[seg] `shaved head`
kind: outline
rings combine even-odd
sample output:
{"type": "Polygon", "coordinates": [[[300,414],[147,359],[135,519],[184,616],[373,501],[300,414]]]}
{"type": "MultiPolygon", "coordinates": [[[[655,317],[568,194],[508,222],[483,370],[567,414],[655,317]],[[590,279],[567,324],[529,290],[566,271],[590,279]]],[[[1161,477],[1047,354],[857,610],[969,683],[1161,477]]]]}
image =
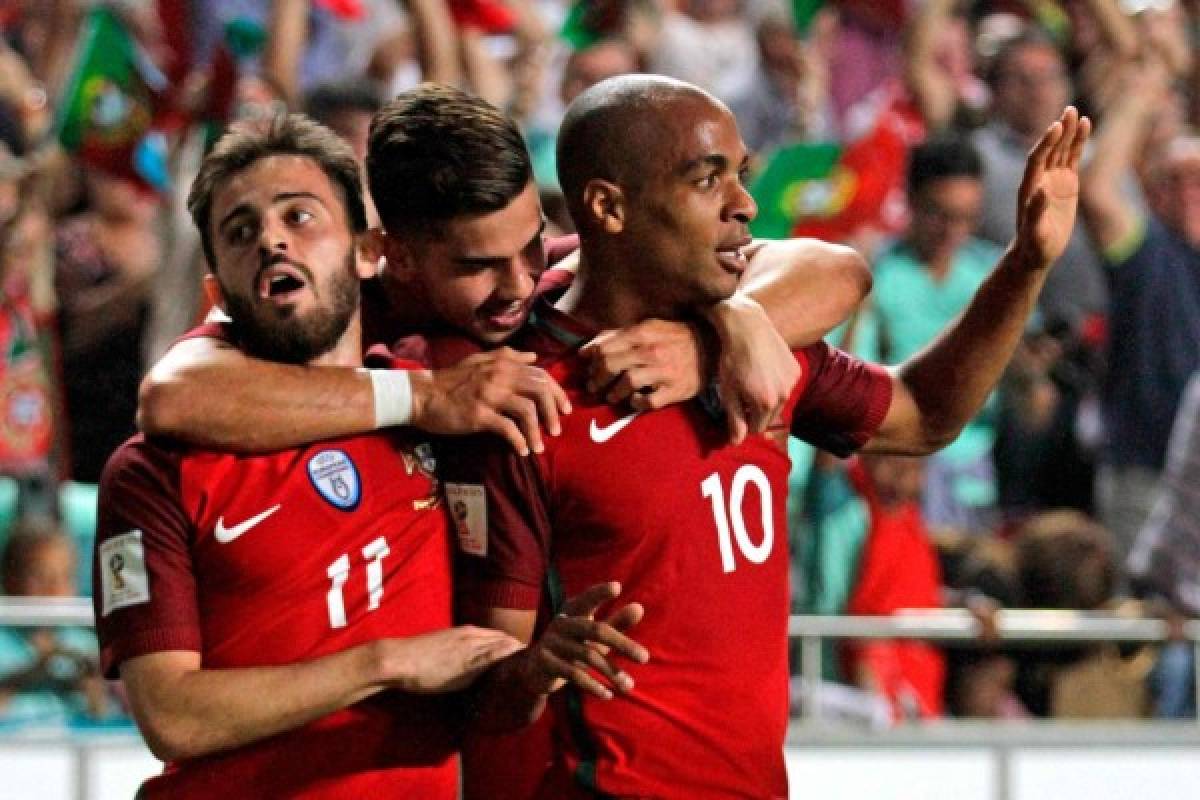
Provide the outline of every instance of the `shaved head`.
{"type": "Polygon", "coordinates": [[[676,112],[681,106],[713,106],[725,110],[720,101],[696,86],[663,76],[637,74],[619,76],[602,81],[581,93],[568,107],[559,132],[557,147],[558,175],[569,209],[578,226],[583,224],[583,215],[579,213],[584,189],[590,180],[599,179],[617,184],[628,191],[634,191],[657,170],[670,169],[669,159],[663,157],[673,140],[679,116],[676,112]]]}

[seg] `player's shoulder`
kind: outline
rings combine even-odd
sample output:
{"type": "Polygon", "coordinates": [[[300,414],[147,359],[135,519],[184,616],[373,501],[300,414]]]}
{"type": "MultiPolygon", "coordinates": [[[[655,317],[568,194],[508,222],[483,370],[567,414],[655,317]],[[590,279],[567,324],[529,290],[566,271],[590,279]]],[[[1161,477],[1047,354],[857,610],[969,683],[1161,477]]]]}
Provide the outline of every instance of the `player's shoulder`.
{"type": "Polygon", "coordinates": [[[102,490],[106,486],[112,486],[133,475],[158,475],[170,477],[178,474],[187,449],[182,445],[165,439],[149,438],[139,433],[118,446],[106,463],[101,475],[100,485],[102,490]]]}

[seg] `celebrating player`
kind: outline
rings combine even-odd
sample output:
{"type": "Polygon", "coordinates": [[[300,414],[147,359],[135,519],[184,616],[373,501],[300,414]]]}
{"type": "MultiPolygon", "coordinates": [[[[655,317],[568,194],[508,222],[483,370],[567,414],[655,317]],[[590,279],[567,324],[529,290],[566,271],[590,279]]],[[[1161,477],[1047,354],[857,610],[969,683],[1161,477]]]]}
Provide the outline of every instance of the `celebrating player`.
{"type": "MultiPolygon", "coordinates": [[[[115,453],[101,480],[95,607],[105,673],[124,681],[136,721],[153,752],[169,764],[165,773],[146,781],[139,798],[386,797],[457,798],[457,740],[444,693],[460,689],[518,644],[502,632],[452,626],[449,538],[428,444],[391,432],[354,436],[256,457],[239,457],[134,438],[115,453]]],[[[213,269],[205,284],[231,321],[205,331],[258,358],[321,369],[362,366],[358,282],[374,271],[361,246],[365,217],[357,168],[348,145],[308,118],[293,116],[227,134],[206,160],[188,199],[213,269]]]]}
{"type": "Polygon", "coordinates": [[[556,304],[540,303],[514,345],[540,353],[542,363],[567,391],[575,410],[537,458],[519,460],[490,437],[476,437],[471,446],[447,450],[447,497],[464,505],[456,520],[463,552],[459,596],[468,618],[530,641],[548,592],[551,608],[540,624],[557,625],[561,599],[608,578],[622,583],[621,597],[646,607],[636,635],[651,657],[618,670],[581,639],[571,660],[543,651],[542,641],[506,659],[483,679],[481,719],[504,713],[536,715],[555,679],[575,682],[556,697],[557,755],[538,797],[784,798],[788,791],[782,753],[787,717],[786,433],[790,432],[842,455],[859,448],[921,455],[948,443],[979,408],[1010,357],[1051,264],[1062,251],[1075,219],[1078,159],[1090,125],[1069,108],[1032,151],[1017,203],[1018,227],[1015,239],[964,315],[924,352],[890,372],[817,344],[795,352],[802,371],[779,427],[735,445],[724,440],[720,406],[700,401],[645,413],[620,410],[587,398],[587,366],[578,348],[598,331],[654,318],[676,319],[732,294],[746,265],[747,225],[757,211],[741,180],[748,157],[732,115],[720,102],[693,86],[654,76],[628,76],[604,81],[577,98],[567,112],[558,141],[559,178],[581,237],[581,265],[572,287],[556,304]]]}

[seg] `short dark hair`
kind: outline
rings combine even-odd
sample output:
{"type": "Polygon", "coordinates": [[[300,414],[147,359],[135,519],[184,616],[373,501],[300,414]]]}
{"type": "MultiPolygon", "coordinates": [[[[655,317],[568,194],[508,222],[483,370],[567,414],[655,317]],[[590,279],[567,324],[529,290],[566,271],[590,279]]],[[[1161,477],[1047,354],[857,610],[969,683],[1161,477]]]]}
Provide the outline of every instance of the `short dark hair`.
{"type": "Polygon", "coordinates": [[[969,139],[959,133],[942,133],[929,138],[911,151],[908,168],[907,183],[909,193],[914,195],[930,182],[944,178],[965,177],[981,179],[985,170],[981,156],[969,139]]]}
{"type": "Polygon", "coordinates": [[[375,116],[370,126],[366,167],[371,195],[386,229],[418,232],[460,216],[485,214],[503,209],[528,186],[533,176],[529,152],[514,122],[483,99],[446,85],[426,83],[398,95],[375,116]]]}
{"type": "Polygon", "coordinates": [[[350,111],[374,114],[383,106],[383,96],[378,86],[373,82],[366,79],[344,81],[320,84],[305,93],[303,101],[304,112],[312,118],[323,124],[329,124],[332,117],[339,113],[350,111]]]}
{"type": "Polygon", "coordinates": [[[312,159],[341,191],[347,217],[353,232],[360,235],[367,229],[367,221],[359,169],[350,146],[332,130],[301,114],[276,115],[268,121],[238,123],[222,136],[204,160],[188,195],[187,206],[200,233],[203,249],[210,269],[215,271],[216,263],[209,228],[214,193],[225,181],[261,159],[277,155],[296,155],[312,159]]]}

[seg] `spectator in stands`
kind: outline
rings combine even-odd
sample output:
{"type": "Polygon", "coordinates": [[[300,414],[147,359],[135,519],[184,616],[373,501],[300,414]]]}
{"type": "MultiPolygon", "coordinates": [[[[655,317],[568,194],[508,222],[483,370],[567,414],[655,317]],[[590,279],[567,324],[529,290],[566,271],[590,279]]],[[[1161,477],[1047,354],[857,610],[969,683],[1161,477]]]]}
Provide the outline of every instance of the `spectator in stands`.
{"type": "Polygon", "coordinates": [[[146,327],[152,278],[159,262],[160,240],[155,225],[158,198],[130,179],[91,169],[86,177],[90,207],[86,212],[64,221],[56,230],[56,288],[59,300],[65,399],[71,455],[71,476],[80,481],[95,483],[109,454],[134,432],[137,387],[142,373],[142,337],[146,327]]]}
{"type": "MultiPolygon", "coordinates": [[[[0,628],[0,720],[34,724],[63,724],[82,719],[100,719],[117,713],[118,708],[99,674],[95,636],[90,630],[76,627],[26,629],[0,628]]],[[[77,554],[71,540],[52,522],[44,518],[23,518],[15,524],[8,537],[0,563],[4,593],[11,596],[32,597],[70,597],[76,595],[75,579],[77,554]]]]}
{"type": "Polygon", "coordinates": [[[1123,559],[1150,512],[1165,459],[1169,434],[1185,386],[1200,362],[1200,136],[1182,135],[1148,156],[1147,210],[1140,209],[1121,189],[1121,182],[1142,156],[1144,142],[1167,94],[1167,76],[1164,66],[1153,58],[1127,68],[1124,87],[1099,129],[1092,159],[1081,175],[1081,216],[1102,250],[1112,286],[1109,331],[1109,371],[1103,394],[1107,441],[1097,485],[1097,498],[1102,518],[1117,538],[1118,555],[1123,559]]]}
{"type": "MultiPolygon", "coordinates": [[[[1200,499],[1195,490],[1200,483],[1200,371],[1188,383],[1172,429],[1160,491],[1149,518],[1138,534],[1128,561],[1128,570],[1135,593],[1156,605],[1165,604],[1170,611],[1192,617],[1200,616],[1200,499]]],[[[1191,642],[1177,641],[1165,645],[1152,679],[1156,716],[1174,718],[1196,716],[1194,647],[1191,642]]]]}
{"type": "Polygon", "coordinates": [[[34,170],[25,147],[25,138],[15,110],[0,98],[0,352],[4,353],[0,363],[0,475],[49,484],[56,426],[51,375],[54,354],[53,335],[54,292],[52,283],[53,265],[48,248],[50,222],[33,188],[34,170]]]}
{"type": "MultiPolygon", "coordinates": [[[[1030,30],[1005,42],[990,63],[989,76],[992,94],[991,121],[972,135],[984,162],[984,196],[978,235],[1002,247],[1011,237],[1014,223],[1011,206],[1022,176],[1025,154],[1071,96],[1071,80],[1062,57],[1054,43],[1043,34],[1030,30]]],[[[1105,313],[1107,297],[1102,268],[1082,226],[1076,226],[1067,249],[1039,298],[1039,308],[1048,320],[1066,320],[1073,330],[1079,330],[1089,318],[1105,313]]]]}
{"type": "MultiPolygon", "coordinates": [[[[912,217],[908,233],[879,256],[875,264],[874,312],[878,322],[879,349],[886,363],[900,363],[922,349],[949,323],[961,313],[1000,257],[1000,250],[991,243],[975,237],[984,194],[983,166],[979,155],[967,139],[955,134],[941,134],[916,147],[911,154],[907,184],[912,217]]],[[[955,442],[928,460],[924,484],[923,505],[925,521],[932,527],[948,527],[981,532],[990,529],[997,495],[990,451],[995,440],[994,401],[989,401],[980,415],[970,422],[955,442]]]]}
{"type": "MultiPolygon", "coordinates": [[[[941,608],[941,575],[937,556],[921,515],[922,460],[898,456],[864,455],[850,469],[850,481],[865,501],[870,515],[869,528],[846,612],[857,615],[888,615],[905,609],[941,608]]],[[[848,644],[843,653],[846,673],[855,684],[887,699],[894,721],[942,716],[946,661],[937,646],[914,640],[874,640],[848,644]]]]}
{"type": "MultiPolygon", "coordinates": [[[[1023,608],[1090,611],[1117,610],[1115,595],[1120,567],[1115,558],[1113,537],[1097,522],[1083,514],[1069,510],[1043,513],[1027,521],[1016,537],[1016,574],[1023,608]]],[[[1153,659],[1151,652],[1143,648],[1124,655],[1112,644],[1027,646],[1012,651],[1020,655],[1016,689],[1024,705],[1037,716],[1122,718],[1142,716],[1146,709],[1145,680],[1153,659]]]]}
{"type": "Polygon", "coordinates": [[[947,670],[945,699],[947,711],[957,717],[1004,719],[1021,719],[1031,716],[1015,693],[1017,662],[1013,654],[997,646],[995,639],[995,614],[1001,607],[1019,605],[1013,547],[1009,541],[998,537],[985,537],[951,534],[940,537],[938,548],[946,587],[946,604],[967,607],[984,625],[980,643],[948,644],[944,649],[947,661],[947,670]]]}
{"type": "Polygon", "coordinates": [[[747,0],[683,0],[676,9],[668,8],[664,14],[657,42],[649,54],[648,71],[662,74],[695,84],[707,90],[731,107],[738,105],[762,77],[754,25],[747,10],[747,0]]]}

